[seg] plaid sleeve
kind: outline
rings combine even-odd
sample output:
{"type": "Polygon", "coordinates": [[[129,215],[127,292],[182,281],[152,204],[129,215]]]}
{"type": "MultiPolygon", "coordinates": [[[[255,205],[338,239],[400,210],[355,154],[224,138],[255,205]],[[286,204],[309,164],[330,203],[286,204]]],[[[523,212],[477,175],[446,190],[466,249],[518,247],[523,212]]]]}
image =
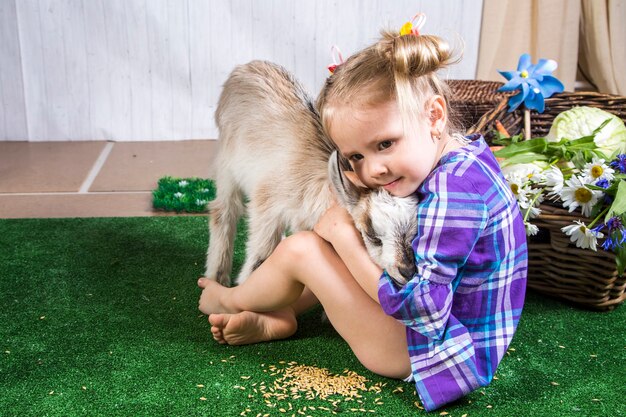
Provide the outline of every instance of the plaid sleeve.
{"type": "Polygon", "coordinates": [[[385,312],[426,337],[439,340],[443,337],[449,317],[452,301],[453,287],[460,268],[463,266],[486,225],[488,218],[488,208],[483,199],[471,183],[463,178],[455,178],[459,173],[443,170],[432,175],[420,188],[423,197],[418,207],[418,232],[412,244],[416,262],[416,275],[404,286],[399,289],[385,273],[379,282],[379,299],[385,312]]]}

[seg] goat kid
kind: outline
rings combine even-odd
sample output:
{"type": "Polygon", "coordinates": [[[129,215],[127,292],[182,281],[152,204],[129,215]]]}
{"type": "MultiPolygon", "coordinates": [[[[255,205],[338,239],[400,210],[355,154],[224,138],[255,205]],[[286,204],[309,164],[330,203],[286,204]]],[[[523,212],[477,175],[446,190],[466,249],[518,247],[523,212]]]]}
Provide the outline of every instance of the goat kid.
{"type": "Polygon", "coordinates": [[[242,283],[273,251],[287,231],[312,230],[320,217],[333,202],[334,196],[329,178],[329,170],[334,179],[332,183],[339,200],[350,212],[372,259],[399,283],[403,283],[415,273],[414,259],[410,244],[415,234],[416,199],[412,198],[401,199],[390,195],[385,191],[361,189],[352,185],[340,171],[333,153],[334,145],[324,133],[317,110],[303,87],[283,68],[267,61],[253,61],[235,68],[224,85],[216,112],[216,123],[219,130],[219,147],[217,155],[215,181],[218,196],[209,205],[209,243],[205,276],[226,285],[230,283],[236,226],[239,219],[247,212],[248,222],[248,239],[246,245],[246,258],[236,282],[242,283]]]}

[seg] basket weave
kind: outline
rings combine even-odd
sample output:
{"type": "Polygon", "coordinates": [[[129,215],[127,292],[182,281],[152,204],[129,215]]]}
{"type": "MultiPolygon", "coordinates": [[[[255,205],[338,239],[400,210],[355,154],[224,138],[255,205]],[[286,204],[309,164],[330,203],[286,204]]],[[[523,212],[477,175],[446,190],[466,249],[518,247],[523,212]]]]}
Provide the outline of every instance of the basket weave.
{"type": "Polygon", "coordinates": [[[462,131],[476,124],[483,115],[494,108],[505,98],[509,97],[512,93],[498,92],[497,89],[504,83],[493,81],[463,80],[448,80],[447,82],[451,92],[450,106],[451,112],[451,117],[462,131]]]}
{"type": "MultiPolygon", "coordinates": [[[[579,209],[571,213],[564,209],[550,204],[540,204],[542,213],[531,222],[540,228],[538,235],[529,238],[529,264],[528,287],[543,293],[570,301],[580,306],[598,310],[611,310],[626,300],[626,275],[618,276],[615,261],[615,255],[600,248],[596,251],[577,248],[560,229],[565,226],[571,225],[574,220],[580,220],[589,225],[591,219],[582,216],[579,209]]],[[[545,111],[541,114],[531,110],[531,137],[542,137],[547,134],[554,119],[559,113],[576,106],[587,106],[599,108],[610,112],[626,120],[626,97],[589,92],[565,92],[557,94],[545,100],[545,111]]],[[[511,113],[507,112],[508,96],[482,116],[478,122],[469,129],[468,133],[482,133],[488,141],[492,138],[496,120],[500,121],[511,135],[520,134],[523,129],[523,111],[519,109],[511,113]]]]}
{"type": "MultiPolygon", "coordinates": [[[[626,121],[626,97],[592,92],[565,92],[555,94],[549,98],[545,99],[545,109],[542,114],[531,110],[531,137],[544,137],[549,131],[554,119],[559,113],[577,106],[586,106],[599,108],[612,113],[626,121]]],[[[483,133],[488,141],[492,139],[496,120],[500,121],[510,135],[516,135],[523,132],[523,111],[519,108],[512,112],[507,112],[508,97],[500,100],[496,106],[490,109],[468,130],[468,134],[479,132],[483,133]]]]}

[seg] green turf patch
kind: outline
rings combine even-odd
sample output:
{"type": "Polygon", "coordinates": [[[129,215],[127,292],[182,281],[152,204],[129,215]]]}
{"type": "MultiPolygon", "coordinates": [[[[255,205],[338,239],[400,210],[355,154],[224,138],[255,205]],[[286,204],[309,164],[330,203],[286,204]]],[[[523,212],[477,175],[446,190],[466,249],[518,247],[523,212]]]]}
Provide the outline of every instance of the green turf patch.
{"type": "Polygon", "coordinates": [[[208,202],[215,198],[216,190],[213,180],[209,179],[193,178],[183,178],[163,177],[158,182],[157,190],[153,190],[153,207],[160,210],[168,211],[196,213],[207,211],[208,202]]]}
{"type": "MultiPolygon", "coordinates": [[[[530,292],[519,330],[491,385],[443,409],[429,414],[416,407],[413,385],[381,377],[364,369],[328,323],[320,321],[319,308],[301,317],[299,331],[287,340],[241,347],[222,346],[210,339],[208,322],[197,310],[198,289],[195,280],[203,272],[207,242],[207,217],[183,216],[175,217],[83,219],[0,220],[0,416],[216,416],[299,415],[298,410],[312,416],[351,415],[407,416],[411,415],[488,416],[625,416],[626,347],[624,337],[625,307],[606,313],[578,309],[530,292]],[[263,396],[293,363],[321,368],[340,376],[347,369],[367,378],[366,386],[371,389],[348,401],[346,397],[320,398],[263,396]]],[[[242,266],[245,230],[241,228],[236,245],[236,270],[242,266]]]]}

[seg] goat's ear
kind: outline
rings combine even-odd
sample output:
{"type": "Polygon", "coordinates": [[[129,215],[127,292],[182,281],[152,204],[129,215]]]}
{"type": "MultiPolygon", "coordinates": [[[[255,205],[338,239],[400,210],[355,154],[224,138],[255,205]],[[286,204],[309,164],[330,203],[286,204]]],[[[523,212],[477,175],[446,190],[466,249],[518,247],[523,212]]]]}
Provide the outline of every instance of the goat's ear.
{"type": "Polygon", "coordinates": [[[357,204],[360,196],[359,188],[349,180],[340,168],[338,159],[339,157],[337,151],[334,151],[329,158],[328,167],[328,173],[330,181],[335,191],[341,205],[348,208],[353,207],[357,204]]]}

